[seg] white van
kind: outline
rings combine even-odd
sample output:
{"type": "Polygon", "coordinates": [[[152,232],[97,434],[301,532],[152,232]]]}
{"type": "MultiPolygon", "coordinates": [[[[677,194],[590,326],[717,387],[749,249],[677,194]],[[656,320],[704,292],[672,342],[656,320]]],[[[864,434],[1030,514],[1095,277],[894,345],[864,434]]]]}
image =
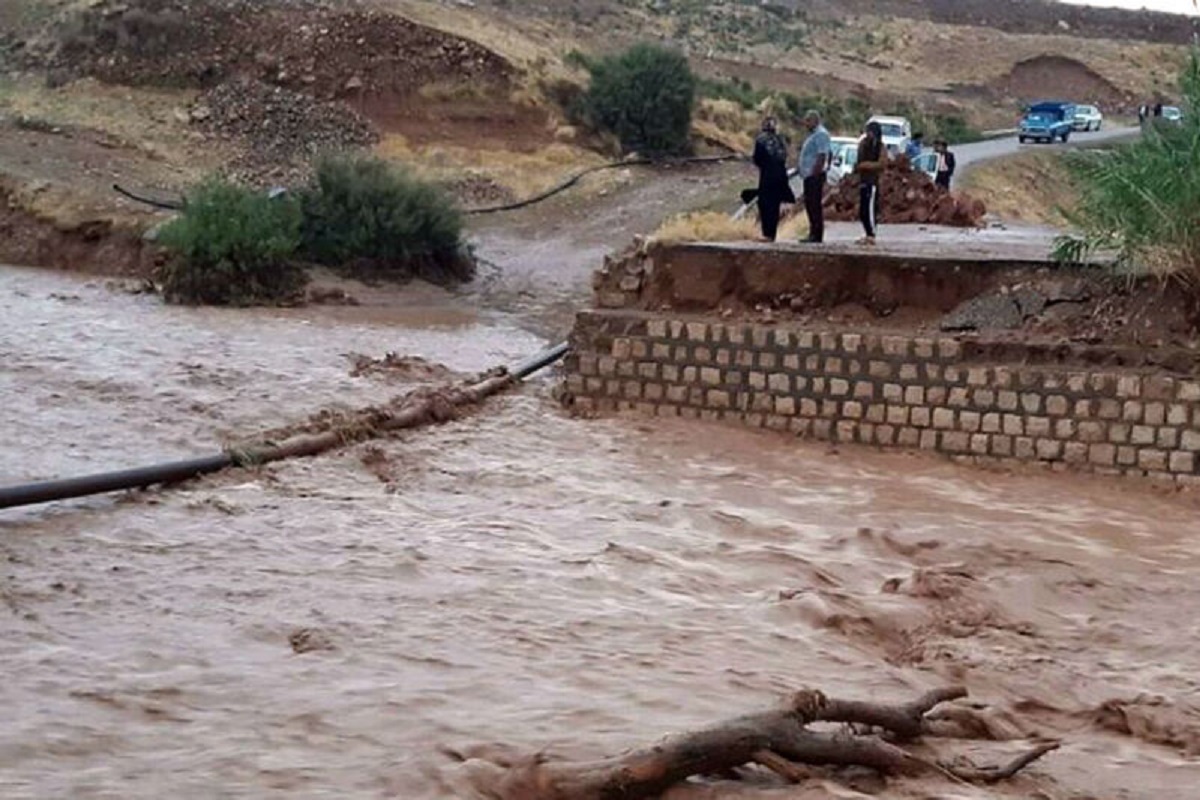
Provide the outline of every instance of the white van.
{"type": "Polygon", "coordinates": [[[829,183],[836,183],[846,176],[854,173],[857,160],[857,151],[859,139],[854,137],[831,137],[831,161],[827,173],[829,183]]]}
{"type": "Polygon", "coordinates": [[[882,130],[882,138],[885,146],[890,155],[894,156],[905,151],[912,136],[912,126],[907,118],[898,116],[885,116],[875,115],[868,120],[868,124],[872,122],[878,123],[882,130]]]}

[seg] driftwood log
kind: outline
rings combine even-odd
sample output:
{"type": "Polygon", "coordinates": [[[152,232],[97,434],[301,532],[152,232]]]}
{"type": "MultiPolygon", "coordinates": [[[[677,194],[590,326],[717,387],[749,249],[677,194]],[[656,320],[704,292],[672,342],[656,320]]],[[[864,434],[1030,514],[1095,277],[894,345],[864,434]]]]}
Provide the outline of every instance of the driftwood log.
{"type": "MultiPolygon", "coordinates": [[[[965,688],[951,687],[932,691],[904,705],[890,705],[832,699],[815,690],[798,691],[780,708],[727,720],[710,728],[669,736],[656,744],[613,757],[588,762],[554,761],[541,754],[523,759],[492,759],[472,782],[483,796],[498,800],[638,800],[657,797],[672,786],[694,776],[733,775],[745,765],[758,765],[795,784],[810,777],[809,766],[855,766],[871,768],[884,775],[910,775],[933,772],[959,782],[990,783],[1009,778],[1059,745],[1056,741],[1035,741],[1017,757],[1001,765],[984,766],[920,756],[906,748],[923,737],[988,739],[1012,737],[986,713],[964,705],[938,707],[967,696],[965,688]],[[808,727],[815,723],[845,723],[840,726],[808,727]]],[[[465,762],[470,754],[450,753],[465,762]]]]}

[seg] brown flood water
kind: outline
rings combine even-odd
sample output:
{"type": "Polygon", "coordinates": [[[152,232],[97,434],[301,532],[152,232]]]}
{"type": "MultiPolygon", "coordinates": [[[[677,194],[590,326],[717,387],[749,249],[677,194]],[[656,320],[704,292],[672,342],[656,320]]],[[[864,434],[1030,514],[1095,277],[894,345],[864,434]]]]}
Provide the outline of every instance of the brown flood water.
{"type": "MultiPolygon", "coordinates": [[[[925,459],[819,446],[710,425],[571,420],[553,402],[547,377],[465,419],[322,457],[220,476],[168,491],[0,513],[0,798],[469,798],[464,769],[439,753],[439,747],[493,743],[593,757],[762,706],[803,685],[850,697],[898,699],[951,680],[1067,744],[1022,778],[990,789],[928,779],[893,782],[881,797],[1187,800],[1200,796],[1196,703],[1200,657],[1200,518],[1192,501],[1105,481],[987,474],[925,459]],[[1164,700],[1132,707],[1136,736],[1102,730],[1091,718],[1099,703],[1143,694],[1164,700]],[[327,646],[296,653],[289,640],[327,646]]],[[[377,376],[350,378],[347,352],[416,354],[467,373],[514,360],[546,344],[500,317],[419,312],[398,321],[316,310],[263,313],[182,310],[53,273],[0,268],[0,407],[4,408],[0,479],[6,483],[206,453],[225,437],[296,421],[324,405],[374,403],[404,388],[377,376]]],[[[844,785],[816,781],[794,789],[715,784],[674,793],[672,799],[869,797],[844,785]]]]}

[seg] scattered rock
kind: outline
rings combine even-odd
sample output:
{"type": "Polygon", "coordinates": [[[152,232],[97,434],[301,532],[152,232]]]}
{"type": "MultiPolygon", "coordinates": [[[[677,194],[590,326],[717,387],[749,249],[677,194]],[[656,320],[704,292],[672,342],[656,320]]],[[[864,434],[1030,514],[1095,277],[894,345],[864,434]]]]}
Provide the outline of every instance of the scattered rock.
{"type": "Polygon", "coordinates": [[[966,301],[948,314],[939,325],[943,331],[990,330],[1019,328],[1026,319],[1018,303],[1010,295],[993,294],[979,296],[966,301]]]}
{"type": "Polygon", "coordinates": [[[302,165],[317,154],[368,145],[377,141],[378,135],[373,126],[353,110],[339,102],[321,102],[308,95],[248,78],[236,78],[219,85],[204,94],[191,111],[191,116],[208,134],[242,139],[247,146],[247,153],[231,167],[239,177],[258,183],[279,180],[279,166],[288,165],[302,172],[302,165]]]}

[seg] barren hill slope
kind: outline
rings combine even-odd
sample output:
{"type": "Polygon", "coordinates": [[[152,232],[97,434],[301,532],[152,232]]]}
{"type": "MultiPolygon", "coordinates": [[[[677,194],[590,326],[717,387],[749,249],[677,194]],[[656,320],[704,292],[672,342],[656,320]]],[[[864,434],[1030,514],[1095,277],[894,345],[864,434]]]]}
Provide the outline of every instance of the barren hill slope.
{"type": "MultiPolygon", "coordinates": [[[[312,156],[325,150],[366,147],[449,184],[470,206],[527,195],[614,155],[605,142],[572,125],[566,102],[586,77],[567,57],[574,50],[597,54],[650,38],[684,49],[704,77],[793,94],[807,103],[843,104],[850,125],[860,112],[908,109],[983,129],[1008,126],[1022,103],[1046,93],[1101,103],[1113,115],[1154,97],[1167,97],[1194,23],[1185,17],[1081,8],[1038,0],[822,0],[765,3],[744,0],[578,0],[532,3],[484,0],[6,0],[0,10],[0,169],[20,207],[73,224],[104,215],[141,224],[144,214],[110,192],[113,181],[174,191],[207,172],[221,170],[265,184],[298,181],[312,156]]],[[[743,148],[755,126],[755,110],[726,100],[705,99],[697,127],[697,143],[743,148]]]]}

